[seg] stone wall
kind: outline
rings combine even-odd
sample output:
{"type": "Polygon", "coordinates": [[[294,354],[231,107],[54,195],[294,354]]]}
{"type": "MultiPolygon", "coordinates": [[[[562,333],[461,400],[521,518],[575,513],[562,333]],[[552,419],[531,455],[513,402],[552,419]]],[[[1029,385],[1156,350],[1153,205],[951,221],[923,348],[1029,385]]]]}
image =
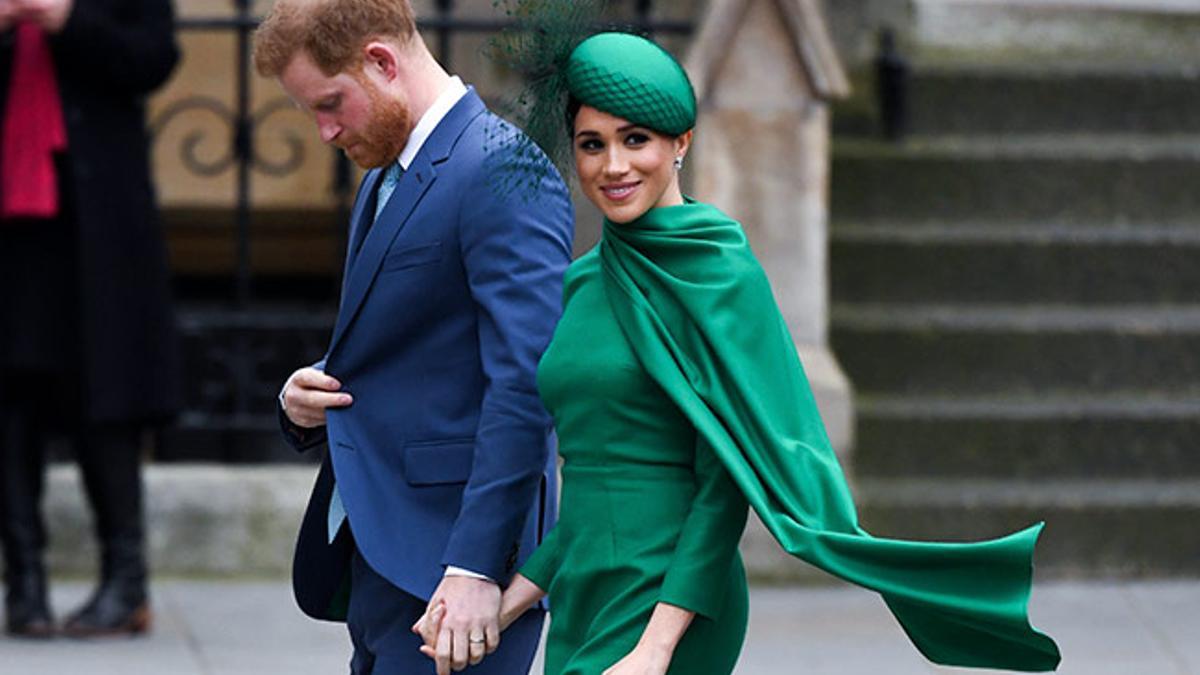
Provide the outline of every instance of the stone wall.
{"type": "Polygon", "coordinates": [[[777,301],[797,345],[832,442],[845,464],[849,461],[853,425],[850,386],[827,347],[828,315],[827,231],[829,191],[830,100],[846,94],[846,82],[836,55],[828,47],[828,37],[815,2],[764,0],[712,0],[701,31],[689,51],[687,65],[699,97],[700,111],[691,162],[695,183],[695,196],[728,212],[744,226],[754,252],[767,271],[777,301]]]}

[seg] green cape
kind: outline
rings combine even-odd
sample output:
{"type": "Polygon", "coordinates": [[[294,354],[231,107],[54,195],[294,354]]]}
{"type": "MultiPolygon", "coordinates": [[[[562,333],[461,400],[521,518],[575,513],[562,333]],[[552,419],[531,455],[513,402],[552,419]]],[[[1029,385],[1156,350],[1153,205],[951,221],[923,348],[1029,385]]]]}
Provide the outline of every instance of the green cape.
{"type": "Polygon", "coordinates": [[[852,496],[826,434],[792,338],[775,303],[766,276],[750,250],[741,226],[712,206],[692,202],[679,206],[654,209],[627,225],[605,221],[600,253],[607,295],[622,330],[649,374],[670,396],[712,446],[773,536],[787,552],[843,579],[880,593],[916,647],[930,660],[939,664],[1031,671],[1054,670],[1061,659],[1055,642],[1031,626],[1027,614],[1032,574],[1032,552],[1042,524],[998,539],[973,543],[916,542],[872,537],[859,527],[852,496]]]}

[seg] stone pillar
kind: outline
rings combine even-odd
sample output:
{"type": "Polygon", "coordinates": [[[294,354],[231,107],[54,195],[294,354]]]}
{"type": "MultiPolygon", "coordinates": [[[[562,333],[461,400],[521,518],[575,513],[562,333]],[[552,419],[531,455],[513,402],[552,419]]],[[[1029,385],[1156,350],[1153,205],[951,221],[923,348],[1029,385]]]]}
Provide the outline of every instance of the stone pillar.
{"type": "Polygon", "coordinates": [[[744,224],[754,251],[766,269],[812,385],[830,438],[844,465],[848,466],[853,434],[853,413],[850,384],[827,345],[829,301],[827,226],[830,159],[830,99],[847,95],[849,87],[831,42],[817,0],[712,0],[686,62],[701,106],[691,161],[696,197],[719,207],[744,224]]]}

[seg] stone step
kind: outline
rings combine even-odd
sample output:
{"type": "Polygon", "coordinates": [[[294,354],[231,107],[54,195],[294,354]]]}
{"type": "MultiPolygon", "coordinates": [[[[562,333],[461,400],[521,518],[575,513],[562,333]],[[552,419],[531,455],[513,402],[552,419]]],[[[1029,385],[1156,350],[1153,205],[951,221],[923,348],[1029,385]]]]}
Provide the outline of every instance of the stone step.
{"type": "Polygon", "coordinates": [[[837,221],[866,223],[870,221],[975,222],[1140,222],[1160,223],[1193,220],[1200,211],[1200,191],[1185,189],[1200,171],[1200,136],[1102,136],[1079,135],[921,139],[895,144],[843,137],[835,139],[832,158],[831,213],[837,221]]]}
{"type": "MultiPolygon", "coordinates": [[[[936,63],[911,65],[907,88],[907,133],[910,137],[962,135],[1121,133],[1126,134],[1194,134],[1200,131],[1200,70],[1188,64],[1100,67],[1093,64],[1059,65],[1042,63],[1021,65],[936,63]]],[[[835,135],[879,137],[881,133],[875,78],[869,66],[852,73],[853,89],[850,97],[834,104],[833,127],[835,135]]]]}
{"type": "Polygon", "coordinates": [[[858,225],[834,224],[830,231],[831,289],[835,302],[1110,303],[1177,303],[1194,301],[1200,280],[1200,222],[1194,225],[1044,224],[972,224],[936,225],[917,223],[858,225]]]}
{"type": "Polygon", "coordinates": [[[1012,398],[985,397],[961,398],[918,396],[863,396],[856,401],[857,432],[853,463],[856,476],[874,478],[1017,479],[1024,480],[1102,478],[1129,478],[1152,479],[1159,476],[1200,479],[1200,398],[1177,398],[1161,391],[1122,396],[1091,395],[1012,398]]]}
{"type": "Polygon", "coordinates": [[[1193,576],[1200,572],[1200,537],[1196,537],[1196,523],[1200,521],[1200,480],[1076,480],[965,481],[933,478],[916,480],[863,479],[857,482],[855,491],[862,526],[876,536],[910,538],[926,540],[975,540],[997,537],[1045,520],[1046,524],[1034,559],[1038,577],[1105,577],[1193,576]]]}
{"type": "Polygon", "coordinates": [[[1081,133],[1098,132],[1129,133],[1200,133],[1200,68],[1178,65],[1169,67],[1147,67],[1136,70],[1101,69],[1093,67],[943,67],[917,68],[909,80],[909,133],[917,135],[975,134],[1081,133]]]}
{"type": "Polygon", "coordinates": [[[913,0],[911,24],[905,37],[910,49],[927,57],[971,59],[981,62],[1019,62],[1058,61],[1124,63],[1132,62],[1194,63],[1200,54],[1200,42],[1195,39],[1200,26],[1200,6],[1192,0],[1103,0],[1004,0],[913,0]]]}
{"type": "Polygon", "coordinates": [[[869,394],[921,394],[962,396],[1065,392],[1128,391],[1200,389],[1200,306],[1087,308],[1042,306],[991,307],[915,305],[910,306],[834,305],[831,318],[831,345],[857,391],[869,394]]]}

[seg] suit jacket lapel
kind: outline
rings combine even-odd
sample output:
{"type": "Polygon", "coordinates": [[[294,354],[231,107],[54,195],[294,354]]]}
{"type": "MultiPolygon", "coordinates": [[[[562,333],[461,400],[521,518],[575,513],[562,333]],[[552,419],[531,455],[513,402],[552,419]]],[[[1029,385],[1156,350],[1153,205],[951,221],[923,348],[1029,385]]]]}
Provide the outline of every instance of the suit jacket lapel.
{"type": "Polygon", "coordinates": [[[363,185],[352,211],[350,221],[351,225],[347,245],[346,265],[343,278],[348,279],[355,260],[362,246],[365,235],[370,230],[371,222],[374,216],[375,204],[378,192],[378,188],[384,173],[383,169],[372,169],[363,177],[363,185]]]}
{"type": "Polygon", "coordinates": [[[373,218],[376,192],[383,173],[380,169],[368,173],[363,180],[368,190],[360,191],[353,211],[342,300],[328,353],[332,352],[357,314],[391,244],[437,177],[436,166],[449,158],[454,145],[472,120],[486,109],[472,86],[468,92],[441,121],[402,176],[395,190],[377,221],[368,228],[368,218],[373,218]]]}
{"type": "MultiPolygon", "coordinates": [[[[373,209],[369,212],[364,208],[355,221],[355,234],[362,238],[361,232],[366,231],[365,238],[357,254],[350,252],[351,261],[348,268],[342,303],[331,341],[330,350],[334,348],[355,316],[377,274],[388,249],[436,178],[436,172],[424,153],[419,153],[398,183],[386,206],[376,222],[367,229],[363,220],[373,215],[373,209]]],[[[372,198],[362,202],[373,202],[372,198]]]]}

